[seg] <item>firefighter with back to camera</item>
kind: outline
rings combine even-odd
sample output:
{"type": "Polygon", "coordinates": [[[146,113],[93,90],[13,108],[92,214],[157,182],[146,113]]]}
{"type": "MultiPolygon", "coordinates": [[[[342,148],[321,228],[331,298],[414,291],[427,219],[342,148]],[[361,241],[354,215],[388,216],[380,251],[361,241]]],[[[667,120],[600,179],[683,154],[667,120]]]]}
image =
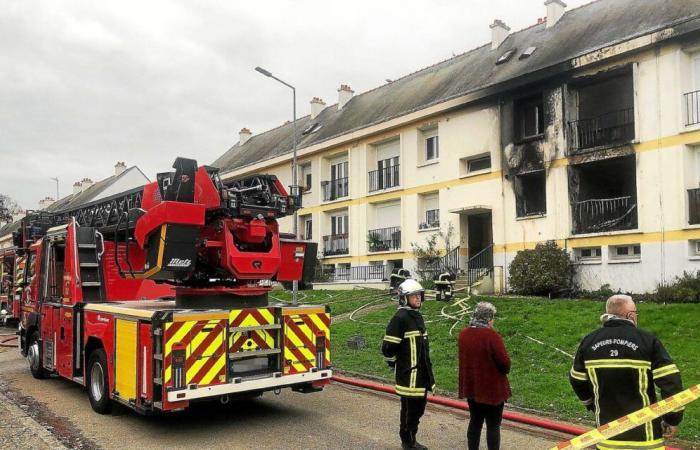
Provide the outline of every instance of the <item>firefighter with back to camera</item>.
{"type": "Polygon", "coordinates": [[[401,397],[400,422],[400,436],[403,449],[428,449],[415,440],[420,419],[424,413],[427,400],[427,393],[435,388],[429,352],[428,337],[423,317],[419,311],[424,300],[424,289],[416,280],[408,279],[400,284],[397,290],[399,301],[399,308],[389,323],[383,341],[382,352],[388,365],[395,370],[396,392],[401,397]]]}
{"type": "MultiPolygon", "coordinates": [[[[614,295],[607,300],[606,313],[601,316],[603,326],[582,339],[570,372],[570,381],[575,392],[585,406],[595,413],[597,425],[602,425],[650,405],[656,402],[655,386],[659,388],[662,398],[666,398],[683,390],[679,370],[658,338],[650,333],[637,328],[638,312],[632,297],[625,295],[614,295]]],[[[683,408],[597,444],[599,450],[625,449],[646,450],[664,450],[664,437],[673,437],[683,416],[683,408]]]]}

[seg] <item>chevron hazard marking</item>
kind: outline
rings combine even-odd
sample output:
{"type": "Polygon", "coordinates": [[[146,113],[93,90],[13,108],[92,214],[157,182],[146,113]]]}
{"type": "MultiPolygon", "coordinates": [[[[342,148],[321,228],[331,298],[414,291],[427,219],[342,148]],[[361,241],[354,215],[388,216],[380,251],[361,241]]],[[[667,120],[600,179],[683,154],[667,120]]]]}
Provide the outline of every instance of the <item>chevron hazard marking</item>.
{"type": "Polygon", "coordinates": [[[549,450],[581,450],[611,438],[629,430],[645,424],[661,416],[674,411],[700,398],[700,384],[692,387],[649,406],[610,422],[577,437],[569,441],[560,443],[555,447],[553,447],[549,450]]]}

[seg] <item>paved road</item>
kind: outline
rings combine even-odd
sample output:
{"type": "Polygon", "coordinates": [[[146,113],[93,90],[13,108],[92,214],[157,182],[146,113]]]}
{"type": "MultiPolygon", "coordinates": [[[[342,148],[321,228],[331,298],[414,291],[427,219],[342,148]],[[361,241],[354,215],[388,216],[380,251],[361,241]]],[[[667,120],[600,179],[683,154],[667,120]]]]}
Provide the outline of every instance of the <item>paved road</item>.
{"type": "MultiPolygon", "coordinates": [[[[399,403],[394,396],[367,392],[334,383],[320,393],[305,395],[284,391],[279,396],[269,393],[259,399],[225,405],[214,402],[197,405],[181,413],[149,417],[140,416],[124,409],[108,416],[101,416],[92,412],[84,390],[79,386],[63,379],[34,380],[29,373],[25,362],[14,350],[0,352],[0,421],[0,448],[55,448],[57,444],[40,439],[35,430],[47,429],[69,448],[92,449],[175,448],[288,449],[400,449],[396,434],[399,403]],[[28,418],[16,417],[13,411],[25,412],[34,419],[34,432],[22,431],[28,418]]],[[[420,428],[419,440],[433,449],[448,449],[465,448],[466,414],[443,408],[429,406],[420,428]]],[[[503,449],[543,449],[560,440],[563,436],[506,423],[503,432],[503,449]]]]}

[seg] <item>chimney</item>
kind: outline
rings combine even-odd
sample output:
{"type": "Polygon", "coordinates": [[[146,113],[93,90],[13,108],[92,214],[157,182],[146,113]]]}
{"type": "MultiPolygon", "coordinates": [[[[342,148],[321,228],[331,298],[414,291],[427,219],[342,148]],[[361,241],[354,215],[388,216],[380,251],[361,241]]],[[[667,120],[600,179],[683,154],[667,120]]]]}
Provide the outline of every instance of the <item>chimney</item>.
{"type": "Polygon", "coordinates": [[[76,181],[73,185],[73,193],[74,195],[79,194],[82,190],[81,183],[78,181],[76,181]]]}
{"type": "Polygon", "coordinates": [[[555,25],[564,14],[567,5],[561,0],[547,0],[543,3],[546,7],[547,12],[547,16],[546,20],[547,24],[546,27],[549,28],[555,25]]]}
{"type": "Polygon", "coordinates": [[[39,209],[42,210],[46,208],[55,202],[55,201],[52,197],[48,197],[48,196],[43,199],[39,201],[39,209]]]}
{"type": "Polygon", "coordinates": [[[342,84],[338,90],[339,97],[338,100],[338,110],[342,109],[351,99],[354,93],[354,92],[349,85],[342,84]]]}
{"type": "Polygon", "coordinates": [[[93,182],[90,178],[83,178],[81,182],[81,191],[83,192],[90,188],[94,183],[93,182]]]}
{"type": "Polygon", "coordinates": [[[126,166],[125,162],[122,161],[118,161],[115,165],[114,167],[115,171],[115,176],[117,176],[121,174],[126,170],[126,166]]]}
{"type": "Polygon", "coordinates": [[[246,128],[242,128],[239,133],[239,146],[243,145],[249,140],[252,135],[251,131],[250,130],[246,128]]]}
{"type": "Polygon", "coordinates": [[[491,30],[492,40],[491,46],[492,50],[498,48],[504,40],[508,37],[510,29],[503,21],[496,19],[490,26],[491,30]]]}
{"type": "Polygon", "coordinates": [[[325,107],[326,105],[324,101],[321,98],[317,97],[313,97],[313,98],[310,102],[310,109],[311,119],[315,119],[325,107]]]}

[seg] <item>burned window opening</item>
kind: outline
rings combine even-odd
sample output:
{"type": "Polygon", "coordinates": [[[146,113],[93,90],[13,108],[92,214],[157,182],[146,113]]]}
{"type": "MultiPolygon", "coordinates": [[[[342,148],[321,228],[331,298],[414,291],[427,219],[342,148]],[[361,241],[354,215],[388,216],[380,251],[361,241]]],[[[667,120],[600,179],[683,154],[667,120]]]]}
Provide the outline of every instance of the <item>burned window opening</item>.
{"type": "Polygon", "coordinates": [[[573,230],[574,234],[607,232],[637,228],[636,160],[634,155],[624,157],[582,164],[569,167],[569,182],[570,188],[573,230]]]}
{"type": "Polygon", "coordinates": [[[544,105],[542,93],[516,101],[514,114],[515,120],[515,128],[516,140],[520,142],[530,139],[541,137],[544,133],[544,105]]]}
{"type": "Polygon", "coordinates": [[[534,172],[521,174],[514,176],[514,189],[516,201],[516,216],[520,218],[525,217],[542,215],[546,214],[546,172],[543,170],[534,172]]]}
{"type": "Polygon", "coordinates": [[[634,100],[633,77],[631,70],[625,70],[621,75],[619,71],[612,75],[608,73],[596,77],[582,84],[572,86],[572,91],[575,97],[575,107],[571,114],[574,119],[568,123],[569,150],[571,154],[579,153],[602,147],[610,147],[622,145],[635,139],[634,100]]]}

